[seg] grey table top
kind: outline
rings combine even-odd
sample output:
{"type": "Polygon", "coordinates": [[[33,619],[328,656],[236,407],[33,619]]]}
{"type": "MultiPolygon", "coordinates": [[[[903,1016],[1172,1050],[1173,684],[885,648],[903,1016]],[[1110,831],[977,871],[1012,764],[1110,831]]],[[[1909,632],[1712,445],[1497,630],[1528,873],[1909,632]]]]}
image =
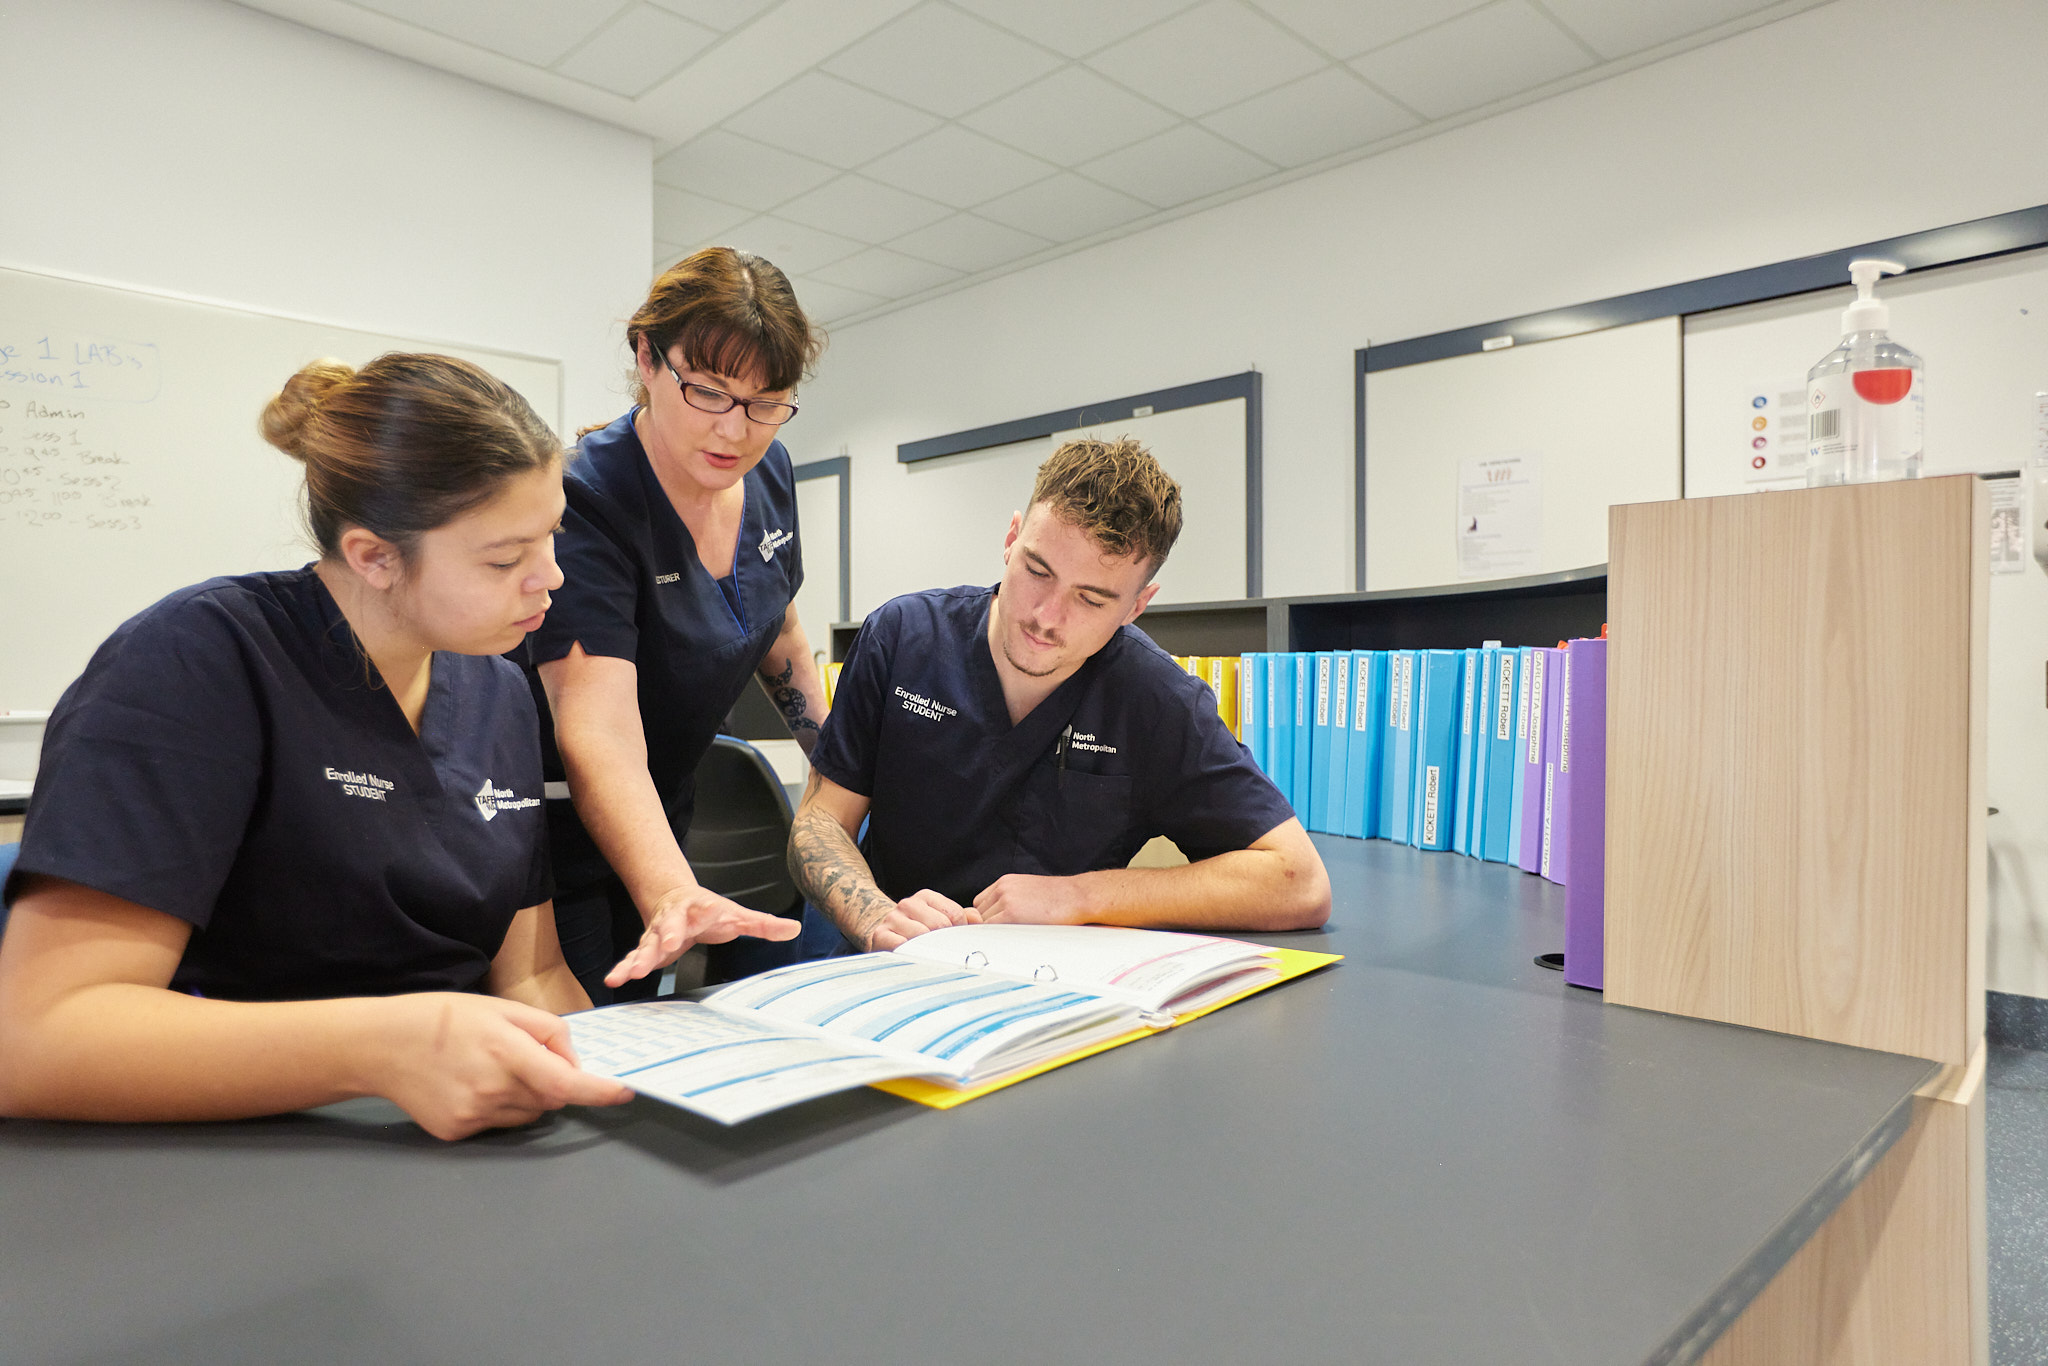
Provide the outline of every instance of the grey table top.
{"type": "Polygon", "coordinates": [[[527,1130],[441,1146],[376,1101],[261,1122],[184,1127],[0,1123],[0,1355],[12,1362],[1103,1362],[1667,1362],[1693,1359],[1902,1131],[1931,1063],[1601,1004],[1530,961],[1561,943],[1562,891],[1509,869],[1385,844],[1318,837],[1338,890],[1329,930],[1270,941],[1348,954],[1348,961],[1178,1029],[941,1113],[861,1090],[725,1129],[653,1102],[559,1118],[527,1130]]]}

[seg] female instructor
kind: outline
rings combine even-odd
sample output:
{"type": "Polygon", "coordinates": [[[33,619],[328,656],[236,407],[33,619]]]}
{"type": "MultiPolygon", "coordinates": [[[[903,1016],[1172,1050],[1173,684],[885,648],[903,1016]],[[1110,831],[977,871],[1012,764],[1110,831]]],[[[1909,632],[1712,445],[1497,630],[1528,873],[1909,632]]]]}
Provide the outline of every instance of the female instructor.
{"type": "MultiPolygon", "coordinates": [[[[722,944],[744,935],[779,941],[796,938],[798,922],[760,916],[698,885],[681,848],[694,808],[694,772],[729,710],[757,674],[808,754],[825,712],[823,686],[793,601],[803,578],[792,462],[776,433],[797,413],[796,388],[822,347],[782,272],[764,259],[728,248],[707,248],[666,270],[627,326],[636,368],[635,407],[610,425],[585,434],[567,476],[567,510],[556,550],[567,580],[528,649],[552,717],[547,814],[557,877],[556,915],[566,960],[596,1002],[650,995],[655,971],[698,942],[722,944]]],[[[721,978],[772,965],[773,951],[724,966],[721,978]]]]}

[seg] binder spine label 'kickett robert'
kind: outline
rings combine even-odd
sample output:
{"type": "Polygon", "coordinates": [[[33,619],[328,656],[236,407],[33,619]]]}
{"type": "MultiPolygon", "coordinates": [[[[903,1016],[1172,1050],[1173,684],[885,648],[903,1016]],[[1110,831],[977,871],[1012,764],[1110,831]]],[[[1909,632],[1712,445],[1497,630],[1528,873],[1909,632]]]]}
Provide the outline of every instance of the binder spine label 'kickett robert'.
{"type": "Polygon", "coordinates": [[[1366,731],[1371,720],[1369,698],[1372,668],[1372,657],[1363,655],[1359,657],[1354,681],[1356,689],[1352,711],[1354,728],[1358,731],[1366,731]]]}
{"type": "Polygon", "coordinates": [[[1425,778],[1422,845],[1434,844],[1437,838],[1440,774],[1440,766],[1430,765],[1426,767],[1425,778]]]}
{"type": "Polygon", "coordinates": [[[1513,655],[1505,650],[1501,652],[1501,662],[1499,667],[1496,740],[1507,743],[1513,739],[1511,728],[1514,712],[1515,676],[1512,664],[1513,655]]]}

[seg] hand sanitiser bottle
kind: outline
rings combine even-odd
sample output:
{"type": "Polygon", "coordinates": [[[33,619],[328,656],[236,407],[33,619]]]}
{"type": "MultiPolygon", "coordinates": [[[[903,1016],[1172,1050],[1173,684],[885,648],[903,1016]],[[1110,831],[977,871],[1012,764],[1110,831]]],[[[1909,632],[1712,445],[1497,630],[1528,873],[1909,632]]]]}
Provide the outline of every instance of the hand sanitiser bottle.
{"type": "Polygon", "coordinates": [[[1922,466],[1925,388],[1923,359],[1887,336],[1889,308],[1875,297],[1874,284],[1881,275],[1902,273],[1905,267],[1890,261],[1860,259],[1850,262],[1850,274],[1859,294],[1843,315],[1844,335],[1840,344],[1809,371],[1809,452],[1807,484],[1816,486],[1918,477],[1922,466]]]}

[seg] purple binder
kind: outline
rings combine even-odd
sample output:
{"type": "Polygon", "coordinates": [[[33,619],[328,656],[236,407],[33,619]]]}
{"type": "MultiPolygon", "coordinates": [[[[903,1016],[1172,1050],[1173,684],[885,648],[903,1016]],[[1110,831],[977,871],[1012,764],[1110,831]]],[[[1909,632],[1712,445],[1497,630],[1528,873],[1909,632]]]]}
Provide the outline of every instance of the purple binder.
{"type": "Polygon", "coordinates": [[[1560,779],[1569,792],[1569,832],[1566,847],[1566,915],[1565,976],[1569,984],[1599,990],[1604,986],[1604,872],[1606,639],[1576,639],[1571,645],[1569,734],[1560,739],[1560,779]]]}
{"type": "Polygon", "coordinates": [[[1556,651],[1540,648],[1529,651],[1529,710],[1527,731],[1518,742],[1521,748],[1516,757],[1517,780],[1522,786],[1521,821],[1516,863],[1523,872],[1540,873],[1544,810],[1544,753],[1550,694],[1555,680],[1551,657],[1556,651]]]}

